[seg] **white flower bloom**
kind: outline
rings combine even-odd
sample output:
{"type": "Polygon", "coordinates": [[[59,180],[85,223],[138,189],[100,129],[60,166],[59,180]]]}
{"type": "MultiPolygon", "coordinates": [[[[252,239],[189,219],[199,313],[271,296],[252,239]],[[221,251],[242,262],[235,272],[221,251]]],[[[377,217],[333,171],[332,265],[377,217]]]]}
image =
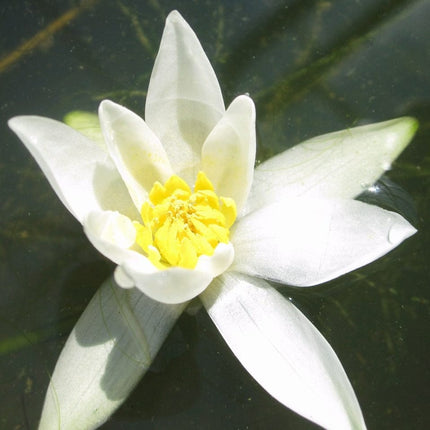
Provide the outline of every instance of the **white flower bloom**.
{"type": "Polygon", "coordinates": [[[273,397],[295,411],[327,429],[366,428],[357,399],[336,354],[315,327],[295,307],[263,279],[299,286],[309,286],[325,282],[379,258],[415,232],[414,228],[398,214],[353,199],[366,187],[373,184],[410,141],[417,123],[409,117],[327,134],[307,141],[259,165],[255,170],[255,107],[249,96],[238,96],[226,110],[217,78],[196,36],[177,11],[169,14],[148,89],[144,119],[108,100],[100,103],[99,118],[104,140],[98,143],[58,121],[35,116],[15,117],[8,123],[29,149],[63,203],[79,221],[92,244],[116,264],[115,279],[107,281],[96,294],[72,332],[60,356],[49,387],[39,429],[92,429],[102,424],[124,400],[147,369],[169,331],[191,298],[199,296],[206,310],[241,363],[273,397]]]}

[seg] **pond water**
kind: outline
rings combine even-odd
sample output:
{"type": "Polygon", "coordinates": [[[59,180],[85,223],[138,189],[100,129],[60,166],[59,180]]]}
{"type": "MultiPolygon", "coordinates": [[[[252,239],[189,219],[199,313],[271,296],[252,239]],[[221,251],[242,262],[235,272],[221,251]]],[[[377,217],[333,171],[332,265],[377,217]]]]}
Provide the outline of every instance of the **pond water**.
{"type": "MultiPolygon", "coordinates": [[[[362,198],[400,212],[418,228],[418,233],[384,258],[339,279],[311,289],[286,288],[284,292],[320,330],[338,354],[353,385],[369,429],[430,429],[430,373],[429,362],[430,282],[429,257],[430,170],[429,137],[430,79],[429,32],[430,3],[425,0],[336,0],[188,1],[128,0],[23,0],[0,6],[0,211],[0,429],[36,429],[50,375],[69,332],[100,284],[115,268],[90,245],[76,220],[62,206],[29,153],[6,126],[7,119],[17,114],[37,114],[61,120],[66,113],[77,109],[95,112],[100,101],[107,97],[143,115],[145,94],[167,12],[177,8],[196,32],[218,76],[227,105],[238,94],[249,93],[257,106],[258,161],[316,135],[357,125],[408,115],[420,120],[420,128],[414,140],[379,184],[380,192],[362,198]]],[[[194,316],[183,314],[144,379],[103,429],[281,429],[314,429],[319,428],[276,402],[241,367],[204,311],[194,316]]]]}

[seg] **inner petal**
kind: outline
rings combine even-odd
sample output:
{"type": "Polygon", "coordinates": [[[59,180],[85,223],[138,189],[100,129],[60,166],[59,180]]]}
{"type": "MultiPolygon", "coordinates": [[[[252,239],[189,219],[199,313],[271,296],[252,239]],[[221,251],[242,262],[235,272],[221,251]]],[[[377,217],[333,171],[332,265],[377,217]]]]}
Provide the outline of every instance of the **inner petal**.
{"type": "Polygon", "coordinates": [[[143,203],[141,210],[142,224],[135,221],[134,226],[136,230],[136,242],[151,262],[158,268],[165,268],[174,266],[194,269],[201,255],[211,256],[219,243],[229,243],[229,228],[233,223],[236,217],[236,208],[233,200],[217,196],[211,182],[203,172],[199,172],[196,181],[193,192],[181,178],[175,175],[171,176],[164,185],[156,182],[149,194],[149,200],[143,203]]]}

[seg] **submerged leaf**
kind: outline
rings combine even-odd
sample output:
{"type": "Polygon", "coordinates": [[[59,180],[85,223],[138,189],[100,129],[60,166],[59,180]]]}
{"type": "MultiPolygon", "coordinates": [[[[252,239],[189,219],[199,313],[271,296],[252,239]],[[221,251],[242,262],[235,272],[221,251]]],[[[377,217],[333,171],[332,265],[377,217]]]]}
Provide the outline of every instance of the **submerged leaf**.
{"type": "Polygon", "coordinates": [[[98,116],[96,113],[89,112],[85,111],[77,110],[67,113],[64,117],[64,123],[83,134],[85,136],[104,146],[105,146],[98,116]]]}

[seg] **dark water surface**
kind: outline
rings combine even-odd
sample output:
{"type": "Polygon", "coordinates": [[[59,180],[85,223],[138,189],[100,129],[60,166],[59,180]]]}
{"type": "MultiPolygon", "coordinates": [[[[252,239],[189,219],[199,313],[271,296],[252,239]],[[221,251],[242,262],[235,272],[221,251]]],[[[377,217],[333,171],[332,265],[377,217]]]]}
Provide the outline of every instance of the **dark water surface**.
{"type": "MultiPolygon", "coordinates": [[[[22,0],[0,4],[0,429],[36,429],[49,378],[66,337],[100,283],[110,275],[114,266],[97,253],[85,238],[81,228],[56,197],[38,167],[15,136],[6,127],[7,119],[18,114],[36,114],[61,119],[67,112],[77,109],[95,111],[101,99],[110,98],[143,115],[145,93],[167,13],[176,7],[198,35],[216,71],[227,103],[240,93],[248,92],[257,105],[258,157],[260,161],[313,135],[410,114],[418,118],[421,126],[414,140],[381,183],[376,202],[403,213],[420,231],[382,260],[337,280],[312,289],[283,290],[316,325],[337,352],[357,393],[369,429],[430,429],[429,323],[430,319],[429,221],[430,205],[430,86],[429,27],[430,5],[428,1],[349,0],[327,1],[212,1],[102,0],[82,3],[70,0],[22,0]]],[[[102,429],[314,429],[318,427],[288,410],[271,398],[241,367],[203,311],[194,316],[183,315],[148,373],[121,409],[102,429]]],[[[363,196],[370,201],[376,196],[363,196]]]]}

